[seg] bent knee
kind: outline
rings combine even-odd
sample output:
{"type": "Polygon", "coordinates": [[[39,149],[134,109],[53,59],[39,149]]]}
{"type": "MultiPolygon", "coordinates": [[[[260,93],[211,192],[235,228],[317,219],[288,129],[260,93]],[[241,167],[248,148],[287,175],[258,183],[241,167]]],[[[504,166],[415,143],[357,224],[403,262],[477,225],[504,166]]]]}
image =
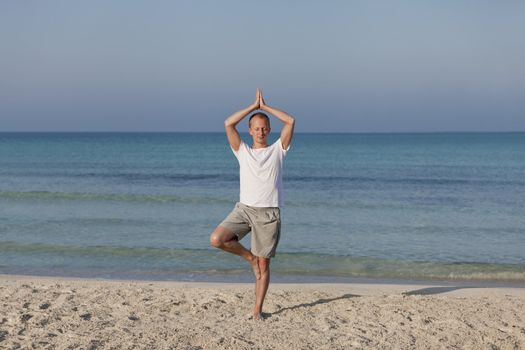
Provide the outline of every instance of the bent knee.
{"type": "Polygon", "coordinates": [[[217,248],[222,246],[224,242],[221,240],[220,236],[217,235],[213,233],[210,236],[210,242],[211,246],[216,247],[218,247],[217,248]]]}

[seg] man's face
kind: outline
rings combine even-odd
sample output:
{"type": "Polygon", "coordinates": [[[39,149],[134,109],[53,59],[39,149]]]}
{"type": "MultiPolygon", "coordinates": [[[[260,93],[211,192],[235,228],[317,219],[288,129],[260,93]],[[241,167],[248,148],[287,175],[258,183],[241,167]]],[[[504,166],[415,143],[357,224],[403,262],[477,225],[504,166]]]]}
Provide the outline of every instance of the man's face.
{"type": "Polygon", "coordinates": [[[267,138],[270,132],[270,127],[266,119],[262,117],[255,116],[251,121],[249,132],[252,137],[254,142],[262,144],[266,144],[267,138]]]}

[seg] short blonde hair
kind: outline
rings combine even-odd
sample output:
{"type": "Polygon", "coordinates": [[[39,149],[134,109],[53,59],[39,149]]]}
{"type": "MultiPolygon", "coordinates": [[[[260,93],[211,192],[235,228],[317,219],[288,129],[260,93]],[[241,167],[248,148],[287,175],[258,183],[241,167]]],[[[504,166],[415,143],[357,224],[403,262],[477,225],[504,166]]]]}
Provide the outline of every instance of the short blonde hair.
{"type": "Polygon", "coordinates": [[[249,119],[249,127],[251,127],[251,120],[255,117],[259,117],[265,119],[269,127],[270,125],[270,118],[265,113],[259,112],[255,112],[257,113],[252,114],[249,119]]]}

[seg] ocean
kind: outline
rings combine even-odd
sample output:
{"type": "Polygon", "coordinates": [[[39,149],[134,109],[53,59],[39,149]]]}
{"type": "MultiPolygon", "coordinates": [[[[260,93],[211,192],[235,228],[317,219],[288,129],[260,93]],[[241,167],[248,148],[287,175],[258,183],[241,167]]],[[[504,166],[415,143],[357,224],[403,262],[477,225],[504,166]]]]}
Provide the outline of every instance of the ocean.
{"type": "MultiPolygon", "coordinates": [[[[338,133],[330,134],[296,133],[284,165],[284,201],[281,238],[276,257],[271,261],[272,280],[284,282],[311,281],[396,280],[479,281],[525,283],[525,133],[386,133],[368,134],[338,133]]],[[[209,234],[232,209],[239,196],[238,164],[223,133],[0,133],[0,273],[122,279],[206,281],[253,281],[250,266],[240,258],[210,247],[209,234]]],[[[250,235],[240,242],[249,246],[250,235]]],[[[244,141],[251,142],[248,134],[242,134],[244,141]]],[[[277,133],[270,137],[271,143],[278,137],[277,133]]]]}

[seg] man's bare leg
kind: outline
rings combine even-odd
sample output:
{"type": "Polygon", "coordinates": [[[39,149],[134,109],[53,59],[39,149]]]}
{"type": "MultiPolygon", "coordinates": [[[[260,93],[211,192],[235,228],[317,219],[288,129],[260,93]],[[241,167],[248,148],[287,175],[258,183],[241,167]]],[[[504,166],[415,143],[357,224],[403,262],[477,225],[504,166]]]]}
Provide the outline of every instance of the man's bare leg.
{"type": "Polygon", "coordinates": [[[270,268],[269,270],[270,258],[257,257],[258,264],[261,275],[260,279],[256,280],[256,300],[255,305],[253,311],[253,320],[262,320],[262,309],[267,290],[269,285],[270,277],[270,268]]]}
{"type": "Polygon", "coordinates": [[[250,263],[254,272],[257,281],[261,278],[261,275],[257,259],[254,255],[241,244],[238,242],[237,237],[234,233],[227,229],[221,226],[217,226],[210,236],[210,242],[212,246],[237,255],[242,257],[250,263]]]}

